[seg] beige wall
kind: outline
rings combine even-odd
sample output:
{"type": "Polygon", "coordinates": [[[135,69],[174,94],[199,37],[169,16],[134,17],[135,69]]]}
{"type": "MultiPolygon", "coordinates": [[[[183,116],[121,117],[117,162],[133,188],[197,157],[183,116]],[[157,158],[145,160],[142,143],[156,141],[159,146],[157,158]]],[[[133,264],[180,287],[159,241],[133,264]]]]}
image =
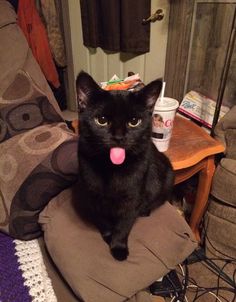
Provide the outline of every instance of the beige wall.
{"type": "Polygon", "coordinates": [[[86,71],[92,75],[96,81],[100,82],[108,80],[113,74],[117,74],[120,78],[127,76],[128,71],[132,71],[139,74],[145,83],[160,77],[164,76],[165,61],[167,40],[169,11],[169,0],[152,0],[152,12],[155,12],[158,8],[162,8],[164,10],[165,16],[163,20],[151,24],[151,35],[150,52],[144,55],[135,56],[130,54],[120,53],[108,53],[99,48],[95,49],[89,49],[83,46],[81,21],[80,12],[80,5],[79,0],[69,0],[62,3],[68,14],[64,13],[64,18],[68,19],[69,21],[65,27],[68,60],[69,98],[69,109],[76,110],[75,93],[75,87],[74,85],[75,79],[80,70],[86,71]]]}

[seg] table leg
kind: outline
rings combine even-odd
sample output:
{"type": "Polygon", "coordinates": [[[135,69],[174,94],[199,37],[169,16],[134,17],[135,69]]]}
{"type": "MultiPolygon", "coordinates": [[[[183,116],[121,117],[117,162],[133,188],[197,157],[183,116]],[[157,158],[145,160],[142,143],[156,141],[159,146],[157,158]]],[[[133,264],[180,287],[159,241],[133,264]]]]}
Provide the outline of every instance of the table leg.
{"type": "Polygon", "coordinates": [[[205,163],[203,168],[199,173],[199,178],[197,190],[196,197],[190,220],[190,226],[197,240],[200,241],[199,225],[206,209],[207,204],[210,191],[211,187],[212,179],[215,169],[214,158],[214,156],[209,156],[209,157],[205,159],[205,163]]]}

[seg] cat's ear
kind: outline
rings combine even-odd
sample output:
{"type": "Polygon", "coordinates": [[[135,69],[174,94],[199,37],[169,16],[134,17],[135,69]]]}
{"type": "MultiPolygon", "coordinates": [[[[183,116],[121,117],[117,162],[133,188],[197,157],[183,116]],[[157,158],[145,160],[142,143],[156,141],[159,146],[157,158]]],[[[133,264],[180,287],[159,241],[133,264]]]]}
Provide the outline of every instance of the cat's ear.
{"type": "Polygon", "coordinates": [[[158,80],[153,81],[145,86],[144,87],[140,92],[141,93],[141,97],[146,101],[146,105],[149,110],[152,110],[155,104],[155,103],[159,96],[162,88],[162,80],[160,79],[156,79],[158,80]]]}
{"type": "Polygon", "coordinates": [[[100,88],[99,86],[87,72],[81,71],[77,77],[76,81],[77,99],[79,107],[80,111],[81,110],[85,109],[87,105],[91,95],[94,91],[100,90],[100,88]]]}

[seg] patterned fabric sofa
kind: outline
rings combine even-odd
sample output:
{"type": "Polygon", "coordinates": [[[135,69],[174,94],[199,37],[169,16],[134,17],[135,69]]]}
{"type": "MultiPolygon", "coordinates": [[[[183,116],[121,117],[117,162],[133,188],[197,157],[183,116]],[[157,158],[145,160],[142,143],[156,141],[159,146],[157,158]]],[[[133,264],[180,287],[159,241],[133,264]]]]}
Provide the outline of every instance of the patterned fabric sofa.
{"type": "Polygon", "coordinates": [[[33,56],[24,36],[17,24],[15,12],[8,1],[0,0],[0,147],[0,264],[3,264],[0,269],[0,300],[16,302],[36,301],[61,301],[65,302],[81,301],[91,302],[152,301],[146,289],[152,282],[164,275],[187,257],[196,247],[196,242],[187,223],[168,202],[149,217],[140,218],[135,225],[129,239],[130,255],[128,260],[121,263],[113,259],[109,252],[109,248],[103,241],[97,230],[83,222],[73,205],[80,199],[75,193],[78,167],[77,152],[78,136],[69,129],[42,72],[33,56]],[[20,260],[23,279],[28,276],[28,280],[23,286],[37,285],[30,291],[27,299],[20,296],[21,291],[17,292],[18,298],[10,296],[12,289],[20,279],[18,268],[8,265],[8,261],[16,261],[22,257],[22,250],[27,251],[23,256],[32,260],[29,270],[25,272],[26,265],[24,260],[20,260]],[[29,277],[34,267],[40,268],[40,283],[29,277]],[[47,294],[52,292],[48,280],[42,290],[42,284],[47,280],[44,265],[56,293],[48,299],[47,294]],[[43,293],[39,300],[39,286],[43,293]],[[1,288],[6,283],[8,288],[1,288]]]}
{"type": "MultiPolygon", "coordinates": [[[[14,262],[20,259],[17,255],[17,247],[23,247],[25,251],[29,248],[12,239],[17,238],[26,240],[37,238],[38,242],[32,241],[30,250],[34,264],[39,269],[40,256],[34,253],[32,246],[37,250],[39,244],[49,271],[53,279],[61,301],[77,301],[54,269],[46,253],[41,228],[38,222],[39,214],[50,199],[75,182],[77,171],[77,136],[68,129],[61,112],[50,88],[39,66],[34,58],[25,38],[17,24],[16,15],[12,6],[6,0],[0,0],[0,228],[1,232],[0,243],[0,301],[32,301],[27,299],[27,291],[23,286],[21,291],[16,285],[20,278],[14,262]],[[18,298],[12,295],[17,292],[12,288],[17,289],[18,298]],[[63,165],[67,157],[67,166],[63,165]],[[12,237],[5,237],[7,233],[12,237]],[[13,263],[8,263],[9,259],[13,263]]],[[[41,287],[37,286],[39,292],[41,287]]]]}
{"type": "Polygon", "coordinates": [[[15,12],[7,1],[1,1],[0,55],[1,59],[0,74],[0,95],[1,131],[0,140],[1,144],[0,151],[2,172],[4,179],[1,185],[1,195],[3,200],[2,229],[15,237],[23,239],[32,239],[40,234],[40,228],[37,222],[39,213],[53,196],[57,195],[60,191],[71,185],[76,180],[77,165],[77,137],[68,129],[52,93],[20,29],[17,25],[15,12]],[[64,159],[73,148],[75,157],[70,156],[70,161],[73,165],[64,166],[64,159]]]}

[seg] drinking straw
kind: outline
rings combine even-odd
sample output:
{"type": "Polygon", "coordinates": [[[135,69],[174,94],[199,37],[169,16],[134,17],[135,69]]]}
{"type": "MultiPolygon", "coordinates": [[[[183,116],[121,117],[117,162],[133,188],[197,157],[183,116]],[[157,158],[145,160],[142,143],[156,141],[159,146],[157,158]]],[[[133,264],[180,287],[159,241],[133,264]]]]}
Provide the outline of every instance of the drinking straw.
{"type": "Polygon", "coordinates": [[[161,92],[160,99],[159,103],[163,103],[163,99],[164,95],[166,82],[163,82],[162,88],[161,92]]]}

